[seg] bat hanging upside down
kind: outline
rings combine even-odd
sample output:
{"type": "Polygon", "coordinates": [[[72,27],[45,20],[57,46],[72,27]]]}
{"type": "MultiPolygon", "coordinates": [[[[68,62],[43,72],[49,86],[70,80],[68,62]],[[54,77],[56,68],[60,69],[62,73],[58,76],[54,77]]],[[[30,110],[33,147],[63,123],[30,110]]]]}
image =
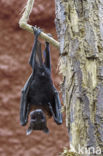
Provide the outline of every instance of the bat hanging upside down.
{"type": "Polygon", "coordinates": [[[43,62],[41,51],[41,45],[39,41],[38,42],[38,37],[41,31],[38,28],[36,32],[35,32],[33,26],[34,35],[35,33],[35,38],[33,47],[29,63],[31,65],[32,69],[32,73],[26,83],[23,89],[22,90],[21,102],[20,107],[20,122],[22,126],[23,126],[27,125],[29,113],[30,115],[30,125],[27,131],[27,135],[29,135],[32,131],[33,130],[42,130],[46,133],[50,132],[49,131],[47,127],[47,119],[51,117],[53,117],[55,122],[59,125],[60,124],[62,124],[61,104],[60,102],[59,95],[56,89],[53,84],[51,76],[51,68],[50,57],[49,44],[47,41],[44,53],[44,60],[43,62]]]}

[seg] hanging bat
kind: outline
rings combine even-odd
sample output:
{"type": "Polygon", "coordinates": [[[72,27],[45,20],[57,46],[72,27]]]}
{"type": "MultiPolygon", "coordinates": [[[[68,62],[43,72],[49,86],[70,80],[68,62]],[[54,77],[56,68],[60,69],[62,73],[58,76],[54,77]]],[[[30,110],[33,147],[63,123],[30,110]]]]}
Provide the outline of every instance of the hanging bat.
{"type": "Polygon", "coordinates": [[[27,125],[29,113],[30,115],[30,125],[27,131],[27,135],[29,135],[32,131],[33,130],[41,130],[48,134],[49,130],[47,126],[47,119],[51,117],[53,117],[55,122],[59,125],[60,124],[62,124],[61,104],[59,97],[58,91],[56,89],[53,84],[51,76],[51,68],[50,57],[49,44],[47,41],[44,53],[44,60],[43,62],[41,51],[41,44],[38,40],[38,37],[41,31],[38,28],[36,32],[35,32],[33,27],[34,35],[35,33],[35,38],[33,47],[32,52],[30,58],[29,64],[31,65],[32,69],[32,73],[24,86],[24,87],[22,90],[21,102],[20,107],[20,122],[22,126],[23,126],[27,125]]]}

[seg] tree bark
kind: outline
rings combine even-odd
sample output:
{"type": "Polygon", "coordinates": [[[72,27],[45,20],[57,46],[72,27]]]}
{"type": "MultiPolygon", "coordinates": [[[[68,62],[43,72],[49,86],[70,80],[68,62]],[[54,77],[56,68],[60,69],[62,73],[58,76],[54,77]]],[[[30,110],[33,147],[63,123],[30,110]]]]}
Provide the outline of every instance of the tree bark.
{"type": "Polygon", "coordinates": [[[78,144],[82,147],[86,147],[88,150],[91,146],[95,148],[100,147],[103,156],[103,0],[55,0],[56,8],[56,21],[55,19],[57,33],[60,44],[60,53],[61,57],[60,62],[60,72],[64,75],[63,90],[63,98],[64,104],[66,108],[66,124],[68,128],[70,140],[70,145],[78,152],[78,144]]]}

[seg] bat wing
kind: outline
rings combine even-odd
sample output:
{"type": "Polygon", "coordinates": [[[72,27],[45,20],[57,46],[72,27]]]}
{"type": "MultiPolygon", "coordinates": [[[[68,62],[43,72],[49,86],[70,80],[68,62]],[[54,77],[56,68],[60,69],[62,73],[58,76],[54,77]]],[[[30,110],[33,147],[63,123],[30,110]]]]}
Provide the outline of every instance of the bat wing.
{"type": "Polygon", "coordinates": [[[35,69],[36,62],[37,63],[41,64],[42,63],[41,50],[41,45],[37,39],[38,39],[38,35],[40,34],[40,30],[38,28],[38,32],[37,30],[35,37],[36,36],[35,38],[33,47],[32,52],[31,54],[29,63],[32,67],[33,71],[32,73],[26,82],[23,89],[22,90],[21,100],[20,105],[20,122],[22,126],[26,125],[28,120],[28,116],[30,109],[30,107],[28,103],[28,94],[31,83],[32,83],[35,69]]]}
{"type": "Polygon", "coordinates": [[[51,112],[54,119],[57,124],[62,124],[62,119],[61,108],[61,104],[58,91],[57,91],[55,87],[53,88],[54,98],[54,103],[52,106],[49,102],[49,107],[51,112]]]}

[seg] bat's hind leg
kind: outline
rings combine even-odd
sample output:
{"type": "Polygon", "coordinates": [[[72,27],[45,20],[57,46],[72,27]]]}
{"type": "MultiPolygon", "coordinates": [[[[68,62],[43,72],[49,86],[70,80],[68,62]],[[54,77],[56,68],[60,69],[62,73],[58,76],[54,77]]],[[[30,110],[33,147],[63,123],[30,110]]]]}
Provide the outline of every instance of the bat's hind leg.
{"type": "Polygon", "coordinates": [[[45,61],[44,63],[45,65],[49,70],[51,73],[51,60],[50,55],[49,42],[46,42],[46,45],[44,53],[45,61]]]}

